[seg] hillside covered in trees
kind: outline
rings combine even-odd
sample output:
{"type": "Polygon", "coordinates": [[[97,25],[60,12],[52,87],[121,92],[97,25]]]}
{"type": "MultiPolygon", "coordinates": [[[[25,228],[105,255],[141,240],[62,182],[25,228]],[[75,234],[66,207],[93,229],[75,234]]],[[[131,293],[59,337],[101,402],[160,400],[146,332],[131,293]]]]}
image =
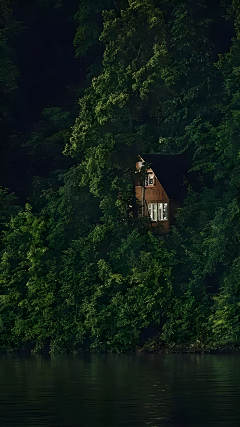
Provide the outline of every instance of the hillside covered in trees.
{"type": "Polygon", "coordinates": [[[14,105],[23,103],[24,94],[18,87],[21,77],[21,34],[27,31],[26,23],[15,18],[14,6],[7,0],[0,0],[0,177],[2,181],[0,191],[0,348],[8,351],[27,349],[38,352],[45,347],[51,352],[108,351],[120,352],[181,346],[207,348],[240,347],[240,63],[240,0],[112,0],[80,0],[70,7],[68,0],[34,0],[37,13],[54,17],[62,7],[74,29],[73,45],[75,57],[82,65],[78,83],[68,88],[67,101],[42,108],[40,119],[19,132],[15,130],[14,105]],[[150,220],[137,214],[138,208],[134,189],[135,165],[139,154],[175,154],[186,153],[191,167],[187,184],[188,192],[183,208],[178,210],[176,222],[167,235],[162,234],[161,229],[151,227],[150,220]],[[17,175],[11,167],[13,157],[16,165],[24,167],[24,174],[17,175]],[[228,46],[223,31],[230,33],[228,46]]]}

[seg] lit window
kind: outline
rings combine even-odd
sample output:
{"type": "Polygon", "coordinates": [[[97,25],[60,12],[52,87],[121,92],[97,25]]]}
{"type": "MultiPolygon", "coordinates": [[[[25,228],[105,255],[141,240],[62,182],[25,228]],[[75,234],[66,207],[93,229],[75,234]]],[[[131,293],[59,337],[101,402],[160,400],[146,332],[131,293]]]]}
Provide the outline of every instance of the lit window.
{"type": "Polygon", "coordinates": [[[168,208],[167,203],[163,203],[163,218],[161,219],[166,220],[168,219],[168,208]]]}
{"type": "Polygon", "coordinates": [[[145,178],[145,186],[155,185],[154,184],[154,174],[147,174],[145,178]]]}
{"type": "Polygon", "coordinates": [[[152,221],[157,221],[157,203],[153,203],[155,204],[152,204],[152,221]]]}
{"type": "Polygon", "coordinates": [[[152,219],[152,204],[149,204],[148,206],[148,210],[150,218],[152,219]]]}
{"type": "Polygon", "coordinates": [[[164,220],[168,220],[168,207],[167,203],[159,203],[158,206],[158,220],[160,221],[164,220]]]}
{"type": "Polygon", "coordinates": [[[153,204],[149,204],[148,207],[150,217],[152,221],[157,221],[157,203],[151,203],[153,204]]]}
{"type": "Polygon", "coordinates": [[[155,222],[157,221],[161,221],[168,220],[168,204],[166,203],[152,203],[148,205],[148,209],[151,220],[155,222]]]}
{"type": "Polygon", "coordinates": [[[148,185],[153,185],[154,183],[154,178],[153,174],[149,174],[148,177],[148,185]]]}
{"type": "Polygon", "coordinates": [[[163,209],[163,203],[159,203],[158,206],[158,221],[161,221],[163,217],[163,211],[162,213],[163,209]]]}

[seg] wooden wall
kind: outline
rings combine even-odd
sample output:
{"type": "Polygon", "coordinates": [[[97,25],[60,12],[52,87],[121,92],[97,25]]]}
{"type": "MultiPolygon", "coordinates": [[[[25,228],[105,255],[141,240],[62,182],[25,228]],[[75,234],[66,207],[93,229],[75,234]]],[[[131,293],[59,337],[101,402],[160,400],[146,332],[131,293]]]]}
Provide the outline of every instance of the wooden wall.
{"type": "MultiPolygon", "coordinates": [[[[153,226],[158,224],[161,223],[166,231],[169,231],[170,221],[171,215],[172,217],[170,210],[169,198],[161,184],[155,174],[155,181],[154,185],[145,186],[145,198],[146,202],[144,206],[144,215],[146,216],[148,215],[146,203],[149,204],[150,203],[168,203],[168,220],[153,222],[152,223],[153,226]]],[[[140,185],[136,185],[135,189],[136,191],[136,197],[142,204],[142,188],[140,185]]],[[[153,172],[150,168],[147,172],[149,173],[153,173],[153,172]]]]}

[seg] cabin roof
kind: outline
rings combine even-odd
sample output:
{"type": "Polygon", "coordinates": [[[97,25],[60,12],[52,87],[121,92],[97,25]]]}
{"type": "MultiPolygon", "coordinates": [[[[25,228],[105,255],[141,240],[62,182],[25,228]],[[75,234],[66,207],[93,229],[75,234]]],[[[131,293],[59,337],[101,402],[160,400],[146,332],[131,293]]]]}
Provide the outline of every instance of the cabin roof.
{"type": "Polygon", "coordinates": [[[172,155],[154,154],[147,154],[143,156],[143,160],[148,163],[162,185],[170,199],[181,199],[185,197],[187,192],[186,186],[183,184],[183,180],[184,174],[187,178],[187,173],[190,167],[190,163],[187,155],[183,153],[183,154],[172,155]]]}

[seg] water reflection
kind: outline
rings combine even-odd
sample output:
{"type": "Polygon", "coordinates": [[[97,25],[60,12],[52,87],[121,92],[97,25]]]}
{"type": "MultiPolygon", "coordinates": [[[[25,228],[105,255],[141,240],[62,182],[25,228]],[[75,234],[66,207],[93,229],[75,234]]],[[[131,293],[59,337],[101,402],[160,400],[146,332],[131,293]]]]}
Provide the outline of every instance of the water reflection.
{"type": "Polygon", "coordinates": [[[52,427],[82,427],[155,426],[189,427],[194,426],[239,426],[240,408],[239,402],[240,394],[239,376],[240,372],[240,356],[177,354],[172,355],[164,354],[154,355],[140,354],[136,355],[92,354],[47,357],[41,356],[22,357],[2,354],[0,358],[0,426],[25,427],[43,426],[52,427]]]}

